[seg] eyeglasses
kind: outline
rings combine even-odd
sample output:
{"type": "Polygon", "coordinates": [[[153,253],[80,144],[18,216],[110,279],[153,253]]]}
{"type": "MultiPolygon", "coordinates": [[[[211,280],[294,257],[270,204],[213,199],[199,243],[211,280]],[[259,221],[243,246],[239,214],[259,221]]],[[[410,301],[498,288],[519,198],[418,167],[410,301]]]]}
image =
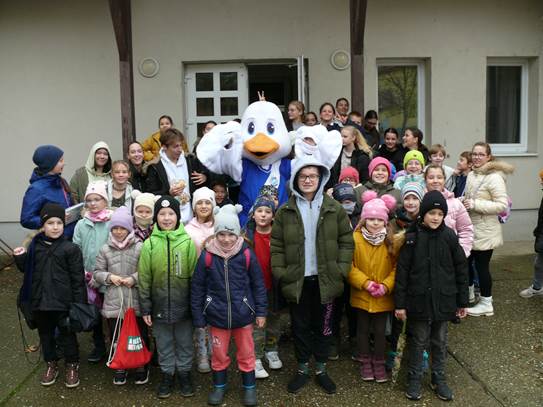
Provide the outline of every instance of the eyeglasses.
{"type": "Polygon", "coordinates": [[[85,203],[89,205],[93,204],[97,204],[101,202],[103,198],[98,198],[100,199],[93,199],[85,200],[85,203]]]}
{"type": "Polygon", "coordinates": [[[304,182],[308,180],[312,182],[314,182],[320,178],[320,176],[316,174],[311,174],[309,175],[301,175],[300,174],[299,179],[304,182]]]}

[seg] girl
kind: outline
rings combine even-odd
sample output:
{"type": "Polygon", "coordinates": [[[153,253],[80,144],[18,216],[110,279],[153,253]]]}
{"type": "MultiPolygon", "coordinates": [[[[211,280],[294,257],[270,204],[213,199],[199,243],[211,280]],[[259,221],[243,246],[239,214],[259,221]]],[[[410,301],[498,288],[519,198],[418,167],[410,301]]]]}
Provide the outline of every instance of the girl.
{"type": "Polygon", "coordinates": [[[430,157],[428,149],[422,142],[423,138],[423,134],[421,130],[415,127],[410,127],[405,130],[402,140],[403,145],[407,150],[411,151],[416,150],[420,151],[423,155],[425,162],[428,162],[430,157]]]}
{"type": "Polygon", "coordinates": [[[157,393],[158,398],[168,398],[171,394],[174,381],[174,375],[177,371],[182,396],[190,398],[194,393],[191,377],[193,354],[193,331],[190,310],[190,287],[191,277],[197,261],[195,246],[180,221],[181,219],[179,203],[175,198],[166,195],[159,198],[154,205],[154,218],[155,224],[151,236],[143,243],[138,266],[138,288],[141,312],[145,323],[153,329],[162,377],[157,393]]]}
{"type": "Polygon", "coordinates": [[[146,162],[154,160],[158,156],[162,145],[160,137],[167,129],[172,128],[174,124],[172,118],[167,115],[161,115],[158,121],[159,130],[143,141],[142,146],[144,154],[144,159],[146,162]]]}
{"type": "Polygon", "coordinates": [[[454,186],[453,192],[457,198],[464,196],[465,186],[466,186],[467,176],[471,170],[472,166],[471,151],[465,151],[460,154],[453,176],[452,175],[453,180],[452,182],[454,186]]]}
{"type": "Polygon", "coordinates": [[[307,126],[313,126],[317,124],[318,124],[318,118],[315,112],[308,112],[305,116],[304,124],[307,126]]]}
{"type": "Polygon", "coordinates": [[[380,146],[378,150],[377,155],[387,159],[394,165],[397,171],[403,170],[403,160],[405,155],[407,151],[399,142],[399,135],[398,131],[394,128],[387,128],[384,132],[384,143],[380,146]]]}
{"type": "Polygon", "coordinates": [[[198,137],[197,138],[193,145],[192,154],[196,156],[196,150],[199,143],[202,137],[209,132],[212,128],[216,126],[217,124],[215,121],[211,120],[206,122],[205,122],[202,127],[202,131],[200,136],[198,137]]]}
{"type": "Polygon", "coordinates": [[[335,116],[336,112],[334,107],[330,102],[325,102],[320,106],[319,110],[320,120],[320,124],[326,127],[328,131],[335,130],[340,131],[341,129],[337,122],[335,122],[335,116]]]}
{"type": "Polygon", "coordinates": [[[372,110],[368,110],[364,117],[364,122],[361,131],[371,149],[377,151],[380,146],[380,134],[378,128],[378,115],[376,111],[372,110]]]}
{"type": "Polygon", "coordinates": [[[425,160],[421,152],[415,150],[411,150],[405,154],[404,159],[404,170],[397,173],[394,184],[394,188],[401,190],[403,186],[406,182],[424,182],[423,171],[425,164],[425,160]]]}
{"type": "MultiPolygon", "coordinates": [[[[94,278],[97,283],[106,287],[102,311],[102,315],[106,318],[111,336],[110,340],[113,347],[113,336],[118,315],[126,310],[130,296],[132,296],[132,302],[137,318],[137,322],[143,341],[149,346],[147,327],[141,317],[136,287],[138,279],[137,266],[142,244],[135,237],[133,227],[133,219],[127,207],[121,207],[112,214],[109,224],[109,236],[108,241],[100,250],[96,259],[94,278]]],[[[141,366],[136,371],[135,384],[141,385],[147,383],[149,378],[149,372],[146,366],[141,366]]],[[[127,370],[115,370],[113,384],[122,385],[126,384],[127,370]]]]}
{"type": "MultiPolygon", "coordinates": [[[[96,258],[100,249],[107,241],[109,234],[109,222],[112,211],[107,209],[108,197],[106,190],[106,183],[102,181],[90,182],[84,195],[85,203],[85,211],[82,219],[77,222],[74,233],[73,242],[81,248],[83,254],[85,273],[86,278],[90,287],[95,289],[98,288],[96,283],[92,277],[95,267],[96,258]]],[[[88,356],[87,360],[91,363],[97,363],[106,355],[106,348],[102,328],[102,324],[98,324],[93,331],[94,348],[88,356]]],[[[97,294],[97,297],[92,302],[99,306],[101,305],[101,294],[97,294]]]]}
{"type": "Polygon", "coordinates": [[[434,164],[442,167],[444,171],[445,175],[445,186],[448,191],[453,191],[454,187],[454,180],[453,176],[454,172],[454,169],[444,164],[444,161],[447,156],[445,148],[440,144],[435,144],[430,147],[429,152],[430,157],[429,164],[434,164]]]}
{"type": "Polygon", "coordinates": [[[287,112],[288,118],[287,129],[290,131],[296,131],[300,127],[304,125],[304,117],[305,107],[303,102],[295,100],[289,103],[287,112]]]}
{"type": "Polygon", "coordinates": [[[143,165],[143,149],[140,143],[134,140],[128,147],[127,158],[129,165],[130,179],[129,181],[133,188],[143,192],[145,191],[145,187],[146,169],[143,165]]]}
{"type": "Polygon", "coordinates": [[[417,219],[420,208],[420,204],[423,198],[425,191],[425,184],[418,182],[407,182],[403,187],[401,191],[401,206],[395,211],[394,218],[389,225],[397,232],[407,230],[417,219]]]}
{"type": "Polygon", "coordinates": [[[133,225],[135,237],[137,241],[142,242],[146,240],[150,235],[152,231],[154,206],[155,202],[158,198],[154,195],[149,193],[142,193],[138,190],[133,190],[131,196],[134,201],[134,225],[133,225]]]}
{"type": "Polygon", "coordinates": [[[493,249],[503,244],[502,229],[497,215],[508,207],[508,200],[505,181],[505,175],[513,173],[514,167],[504,162],[495,160],[491,153],[490,144],[483,142],[474,143],[472,151],[472,159],[473,169],[468,175],[463,203],[469,214],[474,228],[474,236],[473,249],[469,258],[470,272],[470,297],[474,300],[474,289],[473,284],[475,269],[478,275],[481,293],[480,302],[475,306],[468,309],[468,316],[492,316],[494,312],[492,302],[492,279],[489,267],[493,249]]]}
{"type": "Polygon", "coordinates": [[[372,160],[368,166],[370,180],[361,186],[355,187],[355,191],[357,192],[357,196],[361,196],[366,190],[373,190],[380,196],[385,194],[392,195],[398,203],[400,199],[400,191],[394,188],[390,178],[392,172],[391,163],[386,159],[381,157],[377,157],[372,160]]]}
{"type": "Polygon", "coordinates": [[[212,363],[214,387],[208,398],[208,403],[212,405],[221,405],[226,389],[226,374],[230,361],[228,351],[231,335],[236,343],[236,358],[239,369],[242,373],[243,394],[242,403],[247,406],[257,405],[255,374],[255,357],[252,333],[255,320],[258,328],[263,328],[266,320],[266,293],[261,270],[255,255],[241,236],[238,214],[242,209],[240,205],[227,205],[222,208],[215,208],[215,235],[207,242],[198,262],[192,283],[191,301],[194,327],[202,328],[209,324],[213,344],[212,363]]]}
{"type": "Polygon", "coordinates": [[[218,207],[222,207],[228,204],[233,204],[232,200],[228,197],[228,190],[226,182],[221,180],[217,180],[212,183],[211,189],[215,192],[215,202],[218,207]]]}
{"type": "Polygon", "coordinates": [[[43,357],[47,367],[41,378],[40,382],[44,387],[54,384],[59,373],[58,366],[57,345],[62,349],[66,365],[65,385],[70,388],[77,387],[79,383],[79,352],[76,334],[70,331],[65,325],[60,323],[66,319],[71,303],[87,303],[87,295],[84,278],[83,260],[81,250],[63,236],[64,229],[65,211],[62,206],[54,203],[46,203],[40,211],[41,229],[40,233],[34,237],[27,249],[20,247],[14,249],[14,255],[17,266],[24,274],[24,280],[19,299],[31,305],[41,344],[43,357]]]}
{"type": "Polygon", "coordinates": [[[123,160],[118,160],[112,163],[112,179],[108,181],[107,185],[108,197],[108,206],[113,209],[125,206],[131,211],[132,206],[131,195],[133,188],[129,181],[131,176],[129,164],[123,160]]]}
{"type": "Polygon", "coordinates": [[[360,223],[354,233],[355,248],[352,267],[347,278],[351,286],[351,305],[356,309],[357,317],[357,340],[362,380],[382,383],[389,380],[385,368],[385,330],[389,312],[395,309],[392,294],[394,286],[396,259],[399,248],[399,243],[389,250],[385,241],[387,234],[386,226],[389,218],[389,212],[395,209],[396,201],[392,196],[384,194],[380,199],[375,191],[366,191],[362,197],[364,204],[362,211],[360,223]],[[374,349],[372,354],[370,348],[370,325],[373,326],[374,349]]]}
{"type": "Polygon", "coordinates": [[[98,141],[90,150],[85,166],[77,169],[70,181],[70,187],[73,201],[79,203],[83,200],[88,184],[97,181],[108,182],[111,178],[111,170],[112,162],[109,145],[102,141],[98,141]]]}

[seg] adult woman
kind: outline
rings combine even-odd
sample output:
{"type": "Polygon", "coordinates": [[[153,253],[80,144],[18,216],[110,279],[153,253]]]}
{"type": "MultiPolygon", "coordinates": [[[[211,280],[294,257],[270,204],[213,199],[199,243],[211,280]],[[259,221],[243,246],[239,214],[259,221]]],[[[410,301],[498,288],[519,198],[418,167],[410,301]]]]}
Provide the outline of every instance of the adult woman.
{"type": "Polygon", "coordinates": [[[397,172],[403,170],[403,160],[405,155],[407,151],[399,142],[400,137],[398,131],[394,128],[387,128],[384,132],[384,142],[379,148],[377,154],[378,156],[383,157],[390,161],[395,167],[397,172]]]}
{"type": "Polygon", "coordinates": [[[326,127],[328,131],[335,130],[340,131],[340,126],[335,120],[335,116],[336,112],[334,107],[330,102],[325,102],[320,106],[319,110],[320,120],[320,124],[326,127]]]}
{"type": "Polygon", "coordinates": [[[130,174],[130,183],[134,189],[136,189],[141,192],[145,192],[145,188],[146,170],[143,165],[144,161],[144,155],[142,146],[139,142],[135,141],[128,146],[127,159],[129,164],[130,174]]]}
{"type": "Polygon", "coordinates": [[[395,189],[393,184],[390,180],[391,172],[391,165],[389,161],[381,157],[376,157],[369,163],[368,168],[370,180],[361,186],[356,188],[355,191],[357,194],[357,201],[359,201],[362,194],[367,190],[374,190],[378,195],[380,197],[385,194],[392,195],[396,200],[398,208],[401,204],[400,190],[395,189]]]}
{"type": "Polygon", "coordinates": [[[73,200],[77,203],[82,202],[87,188],[88,184],[92,182],[101,180],[106,182],[111,179],[111,167],[112,161],[109,147],[104,141],[100,141],[93,145],[89,153],[85,166],[77,169],[70,181],[70,186],[73,200]]]}
{"type": "Polygon", "coordinates": [[[296,100],[289,102],[287,113],[288,117],[287,128],[290,131],[296,131],[300,127],[304,125],[304,119],[305,107],[303,102],[296,100]]]}
{"type": "Polygon", "coordinates": [[[144,161],[150,161],[158,157],[161,146],[160,137],[167,129],[172,128],[174,124],[172,118],[167,115],[161,115],[158,121],[159,130],[150,136],[142,142],[142,146],[144,153],[144,161]]]}
{"type": "Polygon", "coordinates": [[[409,127],[404,131],[403,140],[403,146],[408,150],[417,150],[421,152],[424,156],[425,162],[429,162],[430,157],[428,148],[422,143],[423,138],[423,134],[421,130],[415,127],[409,127]]]}
{"type": "Polygon", "coordinates": [[[364,122],[361,131],[369,145],[373,150],[377,150],[380,145],[380,134],[377,127],[378,125],[378,117],[377,112],[373,110],[366,111],[364,118],[364,122]]]}
{"type": "Polygon", "coordinates": [[[469,214],[474,227],[474,239],[473,248],[469,259],[470,269],[470,298],[474,300],[473,280],[475,269],[478,275],[481,294],[480,302],[475,306],[468,309],[468,315],[475,316],[485,315],[489,316],[493,315],[492,294],[492,280],[489,267],[493,249],[503,244],[501,225],[497,216],[501,212],[507,209],[508,203],[505,180],[506,174],[513,173],[514,167],[504,162],[496,161],[492,155],[490,145],[484,142],[476,142],[472,150],[472,170],[468,175],[463,203],[469,214]]]}
{"type": "MultiPolygon", "coordinates": [[[[65,208],[72,205],[70,190],[68,184],[61,175],[64,167],[64,152],[58,147],[51,145],[38,146],[33,155],[33,161],[36,166],[33,171],[30,180],[30,184],[25,193],[21,210],[20,221],[21,225],[28,229],[40,229],[42,222],[40,215],[40,211],[46,203],[56,203],[65,208]]],[[[75,224],[73,223],[65,226],[64,234],[69,237],[72,237],[75,224]]]]}

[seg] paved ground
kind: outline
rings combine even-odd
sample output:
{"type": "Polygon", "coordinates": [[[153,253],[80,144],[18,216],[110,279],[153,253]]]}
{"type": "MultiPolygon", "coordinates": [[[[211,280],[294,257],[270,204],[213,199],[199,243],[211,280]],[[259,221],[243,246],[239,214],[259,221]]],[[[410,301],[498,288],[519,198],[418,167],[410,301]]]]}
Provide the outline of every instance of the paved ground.
{"type": "MultiPolygon", "coordinates": [[[[455,401],[449,405],[466,406],[543,406],[543,393],[541,389],[543,377],[543,326],[542,321],[543,297],[525,300],[516,293],[530,283],[533,257],[531,242],[518,242],[507,245],[495,254],[493,265],[496,316],[488,318],[471,318],[450,329],[449,344],[450,355],[447,367],[450,384],[455,392],[455,401]]],[[[130,383],[120,388],[113,386],[111,372],[104,366],[82,364],[81,370],[82,382],[79,388],[69,390],[60,381],[50,388],[42,388],[38,382],[43,366],[30,364],[22,352],[21,337],[15,309],[15,295],[21,276],[11,268],[0,272],[0,306],[4,311],[0,316],[0,325],[3,329],[0,335],[0,350],[2,365],[0,372],[0,405],[13,406],[144,406],[205,405],[211,376],[194,373],[197,395],[190,399],[183,399],[178,393],[163,402],[153,396],[159,375],[155,368],[149,385],[138,387],[130,383]]],[[[357,367],[349,358],[348,350],[344,348],[341,360],[329,363],[330,374],[338,383],[338,393],[334,396],[326,396],[312,383],[298,396],[287,395],[285,386],[295,367],[290,342],[282,346],[281,355],[286,366],[266,380],[258,383],[260,405],[269,406],[440,406],[445,404],[438,400],[426,386],[422,401],[416,403],[405,400],[403,381],[393,384],[362,383],[357,373],[357,367]]],[[[239,405],[239,376],[231,369],[231,384],[225,406],[239,405]]],[[[89,351],[90,343],[88,335],[82,335],[80,339],[83,360],[89,351]]],[[[30,342],[36,342],[32,332],[30,342]]]]}

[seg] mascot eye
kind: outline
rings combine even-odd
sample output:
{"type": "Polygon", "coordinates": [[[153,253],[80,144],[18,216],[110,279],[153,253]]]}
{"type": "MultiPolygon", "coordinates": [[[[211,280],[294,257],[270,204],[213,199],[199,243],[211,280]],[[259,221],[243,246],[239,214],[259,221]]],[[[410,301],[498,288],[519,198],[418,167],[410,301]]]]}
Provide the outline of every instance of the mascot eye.
{"type": "Polygon", "coordinates": [[[248,128],[247,130],[250,135],[254,134],[255,128],[255,126],[253,122],[251,122],[248,124],[248,128]]]}
{"type": "Polygon", "coordinates": [[[273,123],[269,122],[267,125],[267,131],[269,134],[273,134],[275,130],[275,127],[273,123]]]}

